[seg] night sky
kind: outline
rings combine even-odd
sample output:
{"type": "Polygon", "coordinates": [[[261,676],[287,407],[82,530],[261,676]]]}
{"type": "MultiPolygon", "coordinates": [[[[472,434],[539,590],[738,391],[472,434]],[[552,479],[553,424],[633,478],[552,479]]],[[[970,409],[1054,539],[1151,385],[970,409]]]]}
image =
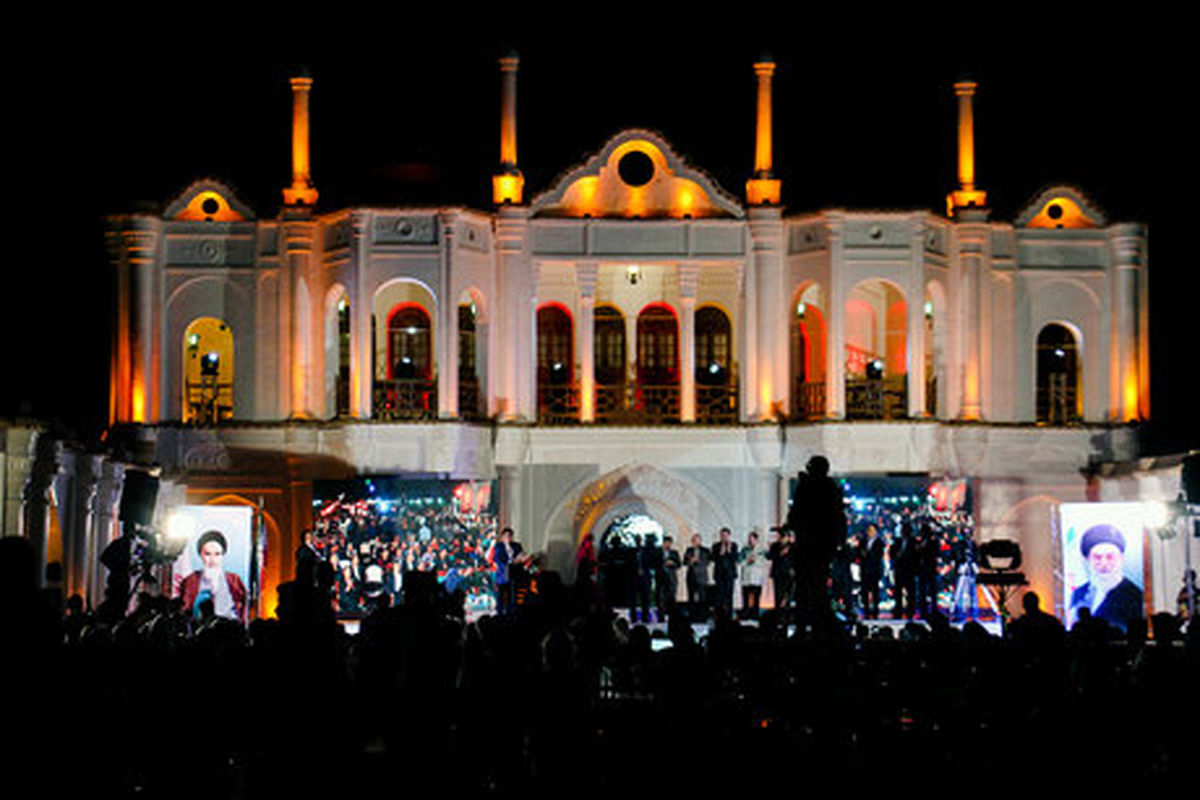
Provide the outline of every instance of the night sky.
{"type": "Polygon", "coordinates": [[[323,211],[351,205],[456,204],[487,210],[498,148],[499,56],[512,47],[519,51],[518,144],[528,199],[627,126],[653,129],[739,198],[753,163],[755,84],[752,64],[764,50],[774,55],[775,164],[788,214],[824,209],[924,209],[943,214],[945,193],[955,187],[956,107],[951,84],[965,74],[980,82],[975,108],[978,183],[988,192],[994,219],[1009,220],[1044,187],[1062,182],[1080,187],[1112,220],[1149,223],[1153,414],[1146,441],[1152,453],[1200,447],[1190,380],[1199,279],[1184,245],[1194,148],[1193,89],[1184,84],[1186,44],[1168,25],[1139,17],[1071,20],[1041,14],[1023,19],[945,11],[813,13],[798,6],[758,27],[730,15],[771,6],[754,4],[691,21],[685,15],[603,6],[530,20],[486,20],[450,13],[331,8],[301,24],[197,14],[181,28],[158,27],[146,17],[77,19],[5,69],[16,142],[6,149],[18,184],[7,193],[9,291],[3,338],[15,355],[0,393],[0,415],[59,421],[82,440],[91,441],[106,423],[112,276],[103,245],[103,215],[130,210],[158,210],[197,177],[227,181],[261,218],[275,216],[290,175],[290,91],[286,78],[301,65],[312,74],[312,168],[323,211]]]}

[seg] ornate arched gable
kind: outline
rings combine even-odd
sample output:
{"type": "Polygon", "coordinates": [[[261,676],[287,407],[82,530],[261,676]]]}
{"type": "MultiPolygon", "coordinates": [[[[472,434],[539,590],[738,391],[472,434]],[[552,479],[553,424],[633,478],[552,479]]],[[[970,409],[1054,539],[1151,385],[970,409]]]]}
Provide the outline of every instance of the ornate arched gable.
{"type": "Polygon", "coordinates": [[[1020,212],[1015,222],[1018,227],[1058,229],[1085,229],[1103,227],[1107,222],[1104,214],[1096,205],[1079,190],[1071,186],[1060,185],[1047,188],[1040,193],[1020,212]]]}
{"type": "Polygon", "coordinates": [[[560,176],[551,188],[532,199],[531,208],[534,216],[644,219],[661,218],[743,218],[745,212],[736,199],[719,187],[711,177],[687,164],[661,136],[645,130],[631,129],[622,132],[610,139],[601,150],[585,162],[560,176]]]}
{"type": "Polygon", "coordinates": [[[203,178],[195,181],[169,203],[164,212],[164,217],[171,220],[190,221],[212,221],[227,222],[251,220],[254,216],[252,210],[239,198],[231,187],[220,181],[209,178],[203,178]]]}

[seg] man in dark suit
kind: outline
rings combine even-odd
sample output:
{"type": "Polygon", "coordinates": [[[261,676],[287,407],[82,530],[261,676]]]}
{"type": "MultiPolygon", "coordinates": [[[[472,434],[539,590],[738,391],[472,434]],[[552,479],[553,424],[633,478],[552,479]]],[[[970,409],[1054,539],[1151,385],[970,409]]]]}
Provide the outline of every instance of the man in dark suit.
{"type": "Polygon", "coordinates": [[[869,619],[878,618],[880,584],[883,568],[884,545],[875,525],[870,524],[867,528],[859,553],[861,590],[860,595],[864,616],[869,619]]]}
{"type": "Polygon", "coordinates": [[[727,616],[732,616],[734,585],[737,577],[738,555],[738,545],[731,540],[731,531],[727,528],[722,528],[719,533],[719,538],[712,550],[713,572],[716,592],[715,607],[722,610],[727,616]]]}
{"type": "Polygon", "coordinates": [[[513,539],[513,530],[509,527],[504,527],[501,532],[493,550],[493,561],[496,567],[495,578],[497,589],[497,612],[502,615],[509,615],[515,612],[514,582],[520,578],[520,572],[525,559],[522,546],[513,539]]]}
{"type": "Polygon", "coordinates": [[[832,559],[838,547],[845,544],[847,527],[843,495],[840,485],[829,475],[830,465],[825,457],[817,455],[809,459],[804,472],[799,473],[787,519],[787,526],[796,534],[793,552],[797,610],[802,617],[812,621],[829,617],[831,613],[828,589],[832,559]]]}
{"type": "Polygon", "coordinates": [[[1087,564],[1089,581],[1075,589],[1070,599],[1070,615],[1072,622],[1078,618],[1080,608],[1088,607],[1092,616],[1124,631],[1131,620],[1144,618],[1144,596],[1142,590],[1124,575],[1124,556],[1126,545],[1124,535],[1114,526],[1102,523],[1086,529],[1081,540],[1081,553],[1087,564]]]}

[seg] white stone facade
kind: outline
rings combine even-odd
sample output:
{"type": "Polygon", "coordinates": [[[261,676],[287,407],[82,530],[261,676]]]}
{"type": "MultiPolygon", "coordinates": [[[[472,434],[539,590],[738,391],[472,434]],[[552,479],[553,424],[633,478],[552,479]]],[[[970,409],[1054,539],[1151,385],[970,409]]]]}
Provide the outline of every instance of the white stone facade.
{"type": "Polygon", "coordinates": [[[114,422],[145,424],[167,477],[194,501],[264,497],[284,558],[267,581],[285,578],[298,531],[308,522],[304,483],[315,477],[412,472],[501,480],[502,513],[526,543],[567,569],[578,538],[632,506],[644,507],[678,536],[766,530],[785,514],[787,481],[814,452],[828,455],[836,473],[922,472],[977,480],[980,535],[1020,539],[1034,586],[1052,597],[1049,512],[1054,503],[1089,499],[1088,473],[1097,463],[1136,457],[1133,421],[1148,418],[1147,233],[1139,224],[1112,224],[1073,187],[1048,188],[1012,221],[992,220],[978,208],[947,218],[925,211],[828,210],[794,215],[775,205],[744,205],[652,132],[627,129],[531,200],[485,212],[462,207],[354,207],[328,211],[294,203],[272,218],[259,217],[218,180],[200,180],[155,215],[114,216],[108,234],[120,289],[112,390],[114,422]],[[1070,367],[1039,367],[1039,336],[1050,324],[1068,335],[1051,344],[1070,367]],[[552,317],[570,322],[554,342],[538,326],[552,317]],[[205,382],[196,365],[211,348],[221,356],[205,382]]]}

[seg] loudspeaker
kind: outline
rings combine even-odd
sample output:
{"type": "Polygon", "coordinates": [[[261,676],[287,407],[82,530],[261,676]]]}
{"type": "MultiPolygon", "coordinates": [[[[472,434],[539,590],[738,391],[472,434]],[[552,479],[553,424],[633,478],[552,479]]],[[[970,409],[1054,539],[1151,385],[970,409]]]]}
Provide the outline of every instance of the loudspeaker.
{"type": "Polygon", "coordinates": [[[147,527],[151,524],[159,487],[159,479],[145,471],[137,469],[127,469],[125,472],[119,509],[119,518],[120,522],[139,524],[147,527]]]}

